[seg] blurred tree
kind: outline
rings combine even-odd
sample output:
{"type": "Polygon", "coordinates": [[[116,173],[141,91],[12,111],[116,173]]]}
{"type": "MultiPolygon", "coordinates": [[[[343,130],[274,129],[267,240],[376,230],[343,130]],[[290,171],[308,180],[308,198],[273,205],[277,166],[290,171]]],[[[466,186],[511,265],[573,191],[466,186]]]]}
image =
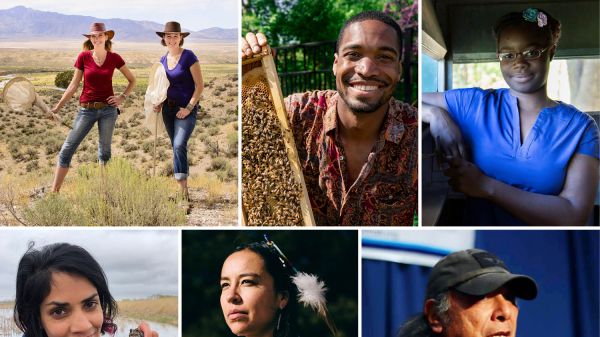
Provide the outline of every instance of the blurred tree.
{"type": "Polygon", "coordinates": [[[348,19],[358,13],[368,10],[383,10],[386,3],[384,0],[367,0],[363,1],[337,0],[324,1],[320,0],[248,0],[243,2],[243,8],[242,31],[244,36],[248,31],[257,32],[263,32],[271,45],[275,46],[316,41],[335,40],[343,23],[348,19]]]}

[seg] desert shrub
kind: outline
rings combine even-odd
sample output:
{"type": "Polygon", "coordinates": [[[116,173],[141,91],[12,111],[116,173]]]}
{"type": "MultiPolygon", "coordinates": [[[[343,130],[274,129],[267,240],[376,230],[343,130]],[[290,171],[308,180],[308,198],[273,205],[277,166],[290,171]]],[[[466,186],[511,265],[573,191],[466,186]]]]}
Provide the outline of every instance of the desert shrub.
{"type": "Polygon", "coordinates": [[[143,143],[141,147],[144,153],[152,153],[153,149],[154,149],[154,145],[153,141],[147,141],[143,143]]]}
{"type": "Polygon", "coordinates": [[[223,182],[227,182],[235,180],[237,175],[235,170],[231,165],[227,164],[226,164],[225,168],[214,172],[218,179],[223,182]]]}
{"type": "Polygon", "coordinates": [[[220,132],[219,128],[217,127],[212,127],[208,129],[208,134],[211,136],[215,136],[219,134],[220,132]]]}
{"type": "Polygon", "coordinates": [[[129,122],[129,126],[131,127],[135,127],[141,125],[141,123],[142,119],[131,119],[129,122]]]}
{"type": "Polygon", "coordinates": [[[69,70],[67,71],[61,72],[56,75],[55,80],[55,85],[58,87],[63,88],[67,88],[72,79],[74,74],[74,70],[69,70]]]}
{"type": "Polygon", "coordinates": [[[135,144],[132,143],[128,143],[124,145],[123,148],[125,152],[131,152],[139,149],[139,146],[135,144]]]}
{"type": "Polygon", "coordinates": [[[54,193],[50,193],[44,198],[34,202],[23,210],[23,217],[27,223],[40,226],[65,226],[82,225],[84,222],[82,217],[75,207],[71,200],[68,199],[64,196],[54,193]]]}
{"type": "Polygon", "coordinates": [[[214,171],[225,170],[228,164],[226,159],[222,157],[219,157],[212,159],[211,163],[207,169],[207,171],[214,171]]]}
{"type": "Polygon", "coordinates": [[[163,168],[160,172],[161,175],[166,176],[173,176],[174,172],[173,162],[169,162],[165,164],[163,168]]]}
{"type": "Polygon", "coordinates": [[[217,140],[213,141],[209,139],[208,138],[205,142],[206,152],[212,157],[218,157],[220,152],[219,144],[217,140]]]}
{"type": "Polygon", "coordinates": [[[38,153],[36,149],[32,148],[28,148],[25,152],[26,158],[25,160],[27,161],[36,160],[38,159],[38,153]]]}
{"type": "Polygon", "coordinates": [[[208,136],[208,134],[203,133],[200,131],[199,130],[197,137],[201,142],[205,142],[207,140],[208,136]]]}
{"type": "Polygon", "coordinates": [[[104,168],[93,165],[84,165],[78,169],[78,180],[73,197],[84,216],[87,225],[118,226],[169,226],[185,223],[185,215],[175,202],[169,200],[169,196],[172,192],[172,185],[169,179],[163,178],[149,178],[122,158],[115,158],[104,168]]]}
{"type": "Polygon", "coordinates": [[[28,162],[26,166],[26,170],[27,172],[31,172],[39,169],[39,164],[37,160],[33,160],[33,161],[28,162]]]}
{"type": "Polygon", "coordinates": [[[51,155],[59,152],[62,146],[62,142],[60,139],[56,138],[47,138],[44,143],[45,145],[45,151],[46,155],[51,155]]]}
{"type": "Polygon", "coordinates": [[[226,137],[227,145],[227,154],[231,157],[236,157],[238,153],[238,136],[237,132],[229,132],[226,137]]]}

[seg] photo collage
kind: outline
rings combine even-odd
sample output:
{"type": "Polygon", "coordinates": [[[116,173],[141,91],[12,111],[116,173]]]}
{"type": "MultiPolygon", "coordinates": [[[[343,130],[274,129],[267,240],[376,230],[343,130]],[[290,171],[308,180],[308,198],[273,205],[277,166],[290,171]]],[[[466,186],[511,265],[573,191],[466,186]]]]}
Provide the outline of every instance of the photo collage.
{"type": "Polygon", "coordinates": [[[530,336],[600,337],[600,2],[596,0],[362,0],[180,0],[80,1],[4,0],[0,4],[0,337],[507,337],[530,336]]]}

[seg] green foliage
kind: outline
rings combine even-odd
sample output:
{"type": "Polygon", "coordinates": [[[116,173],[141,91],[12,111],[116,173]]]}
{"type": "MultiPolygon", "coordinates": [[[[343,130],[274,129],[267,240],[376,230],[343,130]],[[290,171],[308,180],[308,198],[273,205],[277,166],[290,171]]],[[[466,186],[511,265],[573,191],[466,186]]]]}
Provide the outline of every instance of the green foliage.
{"type": "Polygon", "coordinates": [[[246,2],[243,6],[242,31],[244,36],[247,32],[263,32],[271,45],[275,46],[316,41],[335,40],[344,22],[355,14],[368,10],[383,10],[387,1],[375,0],[354,1],[350,0],[332,0],[328,1],[316,0],[277,1],[273,0],[255,0],[246,2]]]}
{"type": "Polygon", "coordinates": [[[70,226],[79,225],[84,222],[81,214],[69,199],[61,195],[54,193],[49,193],[46,197],[35,202],[23,210],[23,217],[27,223],[40,226],[70,226]]]}
{"type": "Polygon", "coordinates": [[[232,131],[234,132],[229,132],[227,135],[227,152],[228,156],[232,157],[236,157],[238,153],[238,135],[237,131],[232,131]]]}
{"type": "Polygon", "coordinates": [[[73,192],[65,195],[50,194],[41,200],[34,203],[24,211],[24,218],[32,224],[47,225],[119,226],[170,226],[185,223],[185,215],[175,202],[169,199],[173,185],[172,180],[164,177],[152,178],[148,177],[125,160],[120,158],[114,158],[104,167],[100,167],[96,164],[89,164],[78,167],[77,176],[72,183],[73,192]]]}
{"type": "Polygon", "coordinates": [[[74,70],[70,70],[62,72],[61,72],[56,75],[55,80],[55,85],[60,88],[67,88],[72,79],[74,74],[74,70]]]}
{"type": "Polygon", "coordinates": [[[217,171],[226,169],[226,168],[228,164],[226,159],[221,157],[217,157],[212,160],[210,165],[207,169],[207,171],[217,171]]]}

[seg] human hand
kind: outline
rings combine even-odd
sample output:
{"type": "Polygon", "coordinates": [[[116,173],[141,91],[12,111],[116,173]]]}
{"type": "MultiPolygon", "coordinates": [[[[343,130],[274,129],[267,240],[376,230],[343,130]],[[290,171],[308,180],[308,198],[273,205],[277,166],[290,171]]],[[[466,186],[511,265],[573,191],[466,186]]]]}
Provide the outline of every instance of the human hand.
{"type": "Polygon", "coordinates": [[[191,112],[191,111],[186,108],[180,108],[180,109],[176,114],[176,118],[181,119],[183,119],[187,117],[191,112]]]}
{"type": "Polygon", "coordinates": [[[125,99],[126,98],[122,95],[117,95],[119,96],[109,96],[107,100],[107,103],[112,106],[119,106],[125,99]]]}
{"type": "Polygon", "coordinates": [[[159,336],[158,332],[154,331],[150,328],[149,324],[145,322],[143,322],[137,327],[144,333],[144,337],[159,337],[159,336]]]}
{"type": "Polygon", "coordinates": [[[162,109],[163,103],[161,103],[153,107],[153,111],[156,113],[160,112],[162,109]]]}
{"type": "Polygon", "coordinates": [[[471,197],[484,198],[489,197],[492,193],[492,187],[493,179],[485,175],[476,165],[461,158],[455,157],[449,161],[449,167],[443,172],[449,179],[448,183],[456,192],[461,192],[471,197]]]}
{"type": "Polygon", "coordinates": [[[251,32],[246,34],[246,38],[242,38],[241,45],[241,59],[249,58],[256,54],[260,54],[263,50],[262,47],[267,47],[267,40],[264,34],[260,33],[253,34],[255,33],[251,32]]]}
{"type": "Polygon", "coordinates": [[[466,151],[465,151],[460,130],[456,124],[451,118],[445,110],[437,107],[431,107],[435,110],[434,117],[430,122],[430,130],[436,144],[437,149],[441,152],[443,159],[448,162],[456,158],[466,159],[466,151]]]}

